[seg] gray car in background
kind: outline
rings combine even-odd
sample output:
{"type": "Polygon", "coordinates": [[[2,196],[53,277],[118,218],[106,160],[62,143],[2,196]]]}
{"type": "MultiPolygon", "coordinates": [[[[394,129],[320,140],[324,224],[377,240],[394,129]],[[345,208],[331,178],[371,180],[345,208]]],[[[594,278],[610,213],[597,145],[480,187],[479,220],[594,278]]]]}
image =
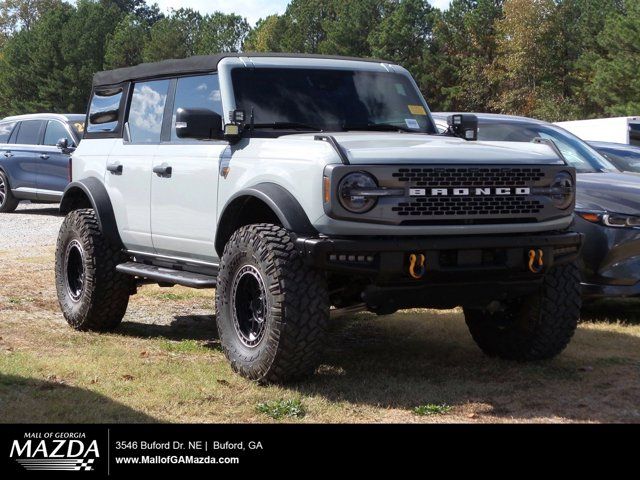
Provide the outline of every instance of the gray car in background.
{"type": "Polygon", "coordinates": [[[640,173],[640,147],[631,145],[605,142],[588,142],[591,146],[604,156],[620,170],[624,172],[640,173]]]}
{"type": "MultiPolygon", "coordinates": [[[[552,140],[570,165],[577,169],[577,194],[575,230],[586,235],[582,253],[583,294],[585,298],[640,295],[640,176],[622,172],[587,143],[560,127],[530,118],[490,114],[476,114],[478,118],[478,141],[531,142],[535,139],[552,140]]],[[[452,113],[432,113],[434,119],[440,130],[447,129],[447,117],[452,113]]]]}

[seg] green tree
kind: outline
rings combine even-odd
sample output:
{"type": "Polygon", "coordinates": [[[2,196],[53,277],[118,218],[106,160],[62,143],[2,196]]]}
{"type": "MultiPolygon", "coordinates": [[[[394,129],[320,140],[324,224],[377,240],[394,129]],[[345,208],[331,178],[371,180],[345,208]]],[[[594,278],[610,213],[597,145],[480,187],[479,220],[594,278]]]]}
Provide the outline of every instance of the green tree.
{"type": "Polygon", "coordinates": [[[160,20],[153,25],[150,32],[150,37],[143,50],[143,58],[145,62],[152,62],[174,58],[185,58],[195,54],[203,18],[201,14],[191,9],[182,9],[173,11],[170,15],[160,20]]]}
{"type": "Polygon", "coordinates": [[[61,4],[61,0],[5,0],[0,3],[0,48],[8,38],[19,30],[29,30],[45,12],[61,4]]]}
{"type": "Polygon", "coordinates": [[[116,27],[113,33],[109,34],[106,40],[104,64],[105,69],[119,68],[136,65],[142,62],[143,58],[143,49],[148,39],[148,29],[135,14],[128,14],[116,27]]]}
{"type": "Polygon", "coordinates": [[[236,52],[241,50],[244,40],[251,29],[246,19],[238,15],[232,14],[226,14],[219,12],[215,12],[203,18],[195,48],[195,52],[200,55],[211,54],[219,52],[236,52]]]}
{"type": "Polygon", "coordinates": [[[267,17],[259,20],[254,28],[250,30],[245,40],[243,48],[245,51],[262,52],[275,52],[282,51],[287,23],[285,17],[278,15],[271,15],[267,17]]]}
{"type": "Polygon", "coordinates": [[[606,19],[605,27],[597,38],[598,45],[603,53],[598,56],[593,64],[593,77],[588,89],[605,113],[611,115],[629,116],[640,114],[640,45],[638,41],[640,37],[640,3],[636,0],[626,0],[623,13],[615,13],[606,19]]]}
{"type": "Polygon", "coordinates": [[[496,57],[497,46],[495,24],[502,16],[503,0],[453,0],[449,9],[441,13],[435,23],[434,32],[434,47],[437,56],[433,66],[435,83],[440,90],[435,98],[436,106],[443,110],[476,111],[490,111],[489,102],[496,96],[495,85],[490,78],[490,67],[496,57]]]}

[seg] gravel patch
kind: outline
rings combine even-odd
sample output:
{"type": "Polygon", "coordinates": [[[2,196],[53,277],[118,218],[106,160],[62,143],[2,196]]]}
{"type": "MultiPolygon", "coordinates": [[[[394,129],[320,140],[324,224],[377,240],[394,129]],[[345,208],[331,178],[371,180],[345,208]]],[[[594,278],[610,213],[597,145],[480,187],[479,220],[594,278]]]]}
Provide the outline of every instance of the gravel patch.
{"type": "MultiPolygon", "coordinates": [[[[20,250],[26,247],[36,247],[55,246],[59,230],[64,218],[58,212],[58,205],[52,204],[33,204],[23,201],[14,213],[0,213],[0,250],[20,250]]],[[[23,251],[20,253],[28,253],[23,251]]]]}

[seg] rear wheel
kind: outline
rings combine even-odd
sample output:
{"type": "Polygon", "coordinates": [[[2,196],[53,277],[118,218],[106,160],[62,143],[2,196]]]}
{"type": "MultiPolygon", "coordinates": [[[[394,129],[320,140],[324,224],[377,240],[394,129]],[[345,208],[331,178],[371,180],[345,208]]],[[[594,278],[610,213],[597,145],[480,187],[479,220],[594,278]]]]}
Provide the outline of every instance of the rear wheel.
{"type": "Polygon", "coordinates": [[[580,315],[581,304],[580,273],[576,264],[568,264],[555,267],[547,273],[539,291],[527,297],[506,304],[503,309],[493,313],[478,309],[464,309],[465,319],[471,334],[477,344],[487,355],[522,361],[532,361],[552,358],[562,352],[569,343],[577,327],[580,315]]]}
{"type": "Polygon", "coordinates": [[[20,201],[14,197],[11,191],[8,179],[6,175],[3,171],[0,171],[0,213],[9,213],[15,211],[20,201]]]}
{"type": "Polygon", "coordinates": [[[134,278],[117,272],[115,266],[127,260],[120,248],[110,244],[100,230],[95,213],[92,209],[75,210],[67,215],[61,227],[57,243],[56,260],[56,285],[59,302],[65,318],[72,327],[78,330],[108,331],[118,326],[125,314],[130,296],[134,288],[134,278]]]}
{"type": "Polygon", "coordinates": [[[221,263],[216,294],[216,320],[222,347],[234,370],[246,378],[261,382],[284,382],[311,374],[315,369],[329,318],[329,299],[324,276],[319,272],[305,265],[299,256],[288,231],[278,225],[258,224],[244,227],[235,232],[225,247],[221,263]]]}

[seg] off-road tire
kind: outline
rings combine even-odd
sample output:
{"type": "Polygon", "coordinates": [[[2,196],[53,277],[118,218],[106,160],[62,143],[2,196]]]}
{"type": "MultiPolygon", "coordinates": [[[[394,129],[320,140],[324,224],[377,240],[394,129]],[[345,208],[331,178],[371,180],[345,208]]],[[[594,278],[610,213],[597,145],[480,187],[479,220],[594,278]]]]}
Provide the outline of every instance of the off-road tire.
{"type": "Polygon", "coordinates": [[[549,359],[561,353],[569,343],[577,327],[579,321],[581,305],[580,274],[578,266],[574,263],[555,267],[547,273],[539,291],[531,295],[507,305],[506,309],[495,313],[474,309],[464,309],[466,323],[476,344],[488,355],[516,361],[533,361],[549,359]]]}
{"type": "Polygon", "coordinates": [[[55,269],[57,294],[60,306],[67,322],[75,329],[83,331],[111,331],[119,325],[126,312],[130,295],[135,287],[133,277],[116,272],[116,266],[126,260],[126,256],[119,247],[110,244],[100,230],[95,212],[91,209],[74,210],[67,215],[60,229],[57,244],[55,269]],[[74,245],[76,260],[81,248],[83,252],[83,257],[80,263],[84,269],[84,280],[76,293],[78,298],[74,299],[68,284],[67,265],[70,261],[70,245],[74,245]]]}
{"type": "Polygon", "coordinates": [[[294,246],[291,234],[284,227],[268,224],[256,224],[243,227],[234,233],[225,247],[217,280],[216,303],[216,319],[221,345],[234,371],[247,378],[262,383],[281,383],[299,379],[313,373],[317,365],[329,319],[329,297],[325,279],[321,272],[315,270],[304,264],[294,246]],[[264,324],[259,343],[248,346],[242,338],[238,320],[242,301],[235,307],[239,294],[234,295],[234,286],[248,270],[261,277],[264,287],[264,324]]]}
{"type": "Polygon", "coordinates": [[[0,194],[0,213],[9,213],[15,211],[20,201],[16,198],[12,194],[8,179],[5,173],[0,170],[0,188],[3,188],[1,193],[5,194],[3,200],[0,194]]]}

